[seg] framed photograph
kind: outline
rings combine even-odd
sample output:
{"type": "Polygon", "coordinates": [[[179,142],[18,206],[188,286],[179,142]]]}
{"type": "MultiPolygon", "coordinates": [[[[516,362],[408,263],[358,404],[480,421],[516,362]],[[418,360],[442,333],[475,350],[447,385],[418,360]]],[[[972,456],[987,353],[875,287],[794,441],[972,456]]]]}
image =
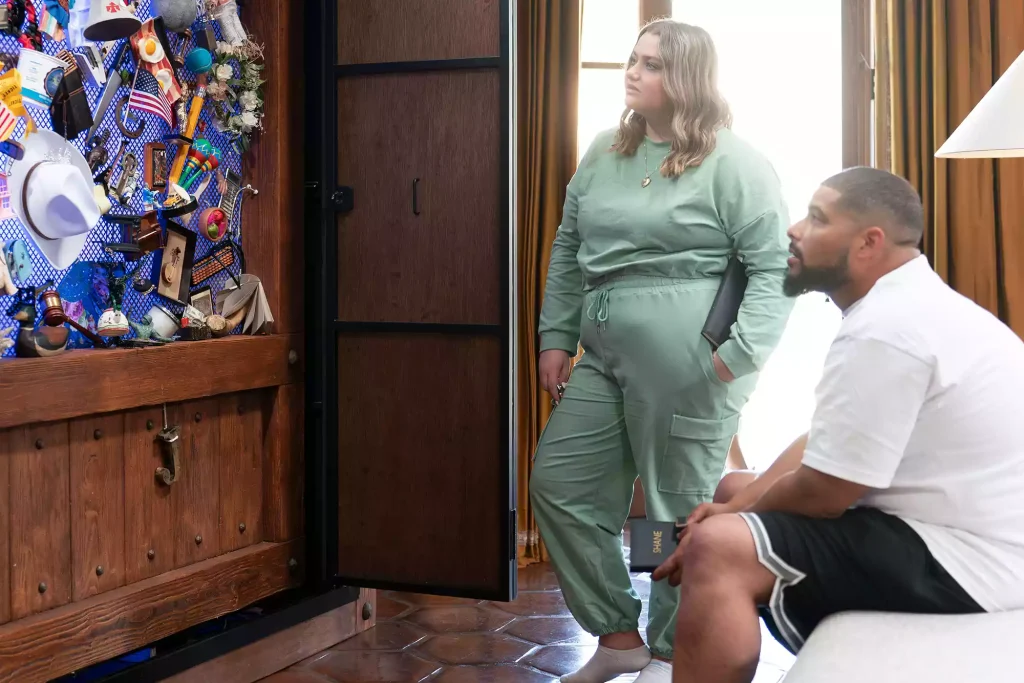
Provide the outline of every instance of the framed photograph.
{"type": "Polygon", "coordinates": [[[145,182],[152,190],[161,190],[167,187],[168,171],[167,150],[165,144],[160,142],[150,142],[145,145],[145,182]]]}
{"type": "Polygon", "coordinates": [[[202,313],[206,317],[214,314],[214,309],[212,292],[211,287],[207,286],[191,293],[191,297],[190,304],[202,313]]]}
{"type": "Polygon", "coordinates": [[[157,294],[183,305],[189,303],[190,295],[190,285],[197,238],[197,234],[176,223],[168,220],[162,253],[159,258],[154,256],[154,271],[152,279],[157,283],[157,294]]]}

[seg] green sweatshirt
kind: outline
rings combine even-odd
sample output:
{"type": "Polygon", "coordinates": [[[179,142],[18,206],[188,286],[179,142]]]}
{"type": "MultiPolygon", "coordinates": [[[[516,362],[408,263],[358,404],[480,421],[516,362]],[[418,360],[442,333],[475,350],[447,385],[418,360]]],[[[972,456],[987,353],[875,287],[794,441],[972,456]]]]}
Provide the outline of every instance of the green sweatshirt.
{"type": "Polygon", "coordinates": [[[678,179],[662,177],[659,166],[670,150],[670,143],[647,140],[647,164],[652,182],[644,189],[641,184],[646,172],[643,144],[631,158],[610,150],[615,130],[600,133],[583,158],[567,189],[562,221],[553,243],[539,327],[541,350],[560,349],[576,355],[584,294],[610,275],[645,275],[683,279],[720,278],[730,255],[735,253],[746,267],[749,280],[738,318],[727,341],[718,350],[719,357],[737,378],[760,370],[780,339],[794,302],[781,291],[788,255],[788,214],[776,173],[766,158],[727,129],[720,129],[714,151],[699,166],[687,169],[678,179]]]}

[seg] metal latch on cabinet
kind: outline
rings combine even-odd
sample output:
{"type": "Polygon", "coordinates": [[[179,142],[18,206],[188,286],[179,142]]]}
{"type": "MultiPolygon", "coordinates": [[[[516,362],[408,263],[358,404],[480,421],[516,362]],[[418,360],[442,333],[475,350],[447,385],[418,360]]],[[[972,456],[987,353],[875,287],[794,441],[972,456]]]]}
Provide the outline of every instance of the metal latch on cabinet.
{"type": "Polygon", "coordinates": [[[179,479],[181,475],[180,448],[181,443],[180,434],[180,426],[176,425],[172,426],[168,424],[166,404],[163,404],[163,427],[156,438],[160,445],[164,466],[156,468],[156,478],[163,484],[169,486],[179,479]]]}

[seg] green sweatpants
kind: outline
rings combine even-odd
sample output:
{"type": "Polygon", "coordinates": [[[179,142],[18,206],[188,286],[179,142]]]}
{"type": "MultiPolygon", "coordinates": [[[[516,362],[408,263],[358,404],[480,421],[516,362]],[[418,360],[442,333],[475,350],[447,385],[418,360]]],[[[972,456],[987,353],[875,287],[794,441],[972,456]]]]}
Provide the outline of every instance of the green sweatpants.
{"type": "MultiPolygon", "coordinates": [[[[570,611],[585,630],[595,635],[637,630],[642,605],[629,577],[622,550],[622,531],[631,503],[634,481],[638,473],[644,486],[648,519],[670,522],[687,515],[700,503],[711,500],[738,425],[739,413],[757,379],[751,374],[726,385],[714,371],[711,345],[699,334],[720,282],[716,279],[686,280],[620,276],[587,293],[581,324],[581,342],[586,353],[575,367],[563,397],[540,438],[530,488],[536,518],[570,611]]],[[[656,656],[671,659],[679,594],[664,581],[652,585],[647,633],[649,647],[656,656]]]]}

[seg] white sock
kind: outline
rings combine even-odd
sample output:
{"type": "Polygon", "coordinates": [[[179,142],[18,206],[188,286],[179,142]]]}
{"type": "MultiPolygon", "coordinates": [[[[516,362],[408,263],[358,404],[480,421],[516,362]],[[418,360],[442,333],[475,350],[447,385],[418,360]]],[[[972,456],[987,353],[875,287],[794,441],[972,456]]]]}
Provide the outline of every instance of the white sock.
{"type": "Polygon", "coordinates": [[[600,645],[594,656],[579,670],[560,678],[561,683],[605,683],[623,674],[639,672],[652,661],[649,649],[645,646],[627,650],[615,650],[600,645]]]}
{"type": "Polygon", "coordinates": [[[656,659],[652,659],[648,665],[642,671],[634,683],[671,683],[672,677],[672,664],[656,659]]]}

